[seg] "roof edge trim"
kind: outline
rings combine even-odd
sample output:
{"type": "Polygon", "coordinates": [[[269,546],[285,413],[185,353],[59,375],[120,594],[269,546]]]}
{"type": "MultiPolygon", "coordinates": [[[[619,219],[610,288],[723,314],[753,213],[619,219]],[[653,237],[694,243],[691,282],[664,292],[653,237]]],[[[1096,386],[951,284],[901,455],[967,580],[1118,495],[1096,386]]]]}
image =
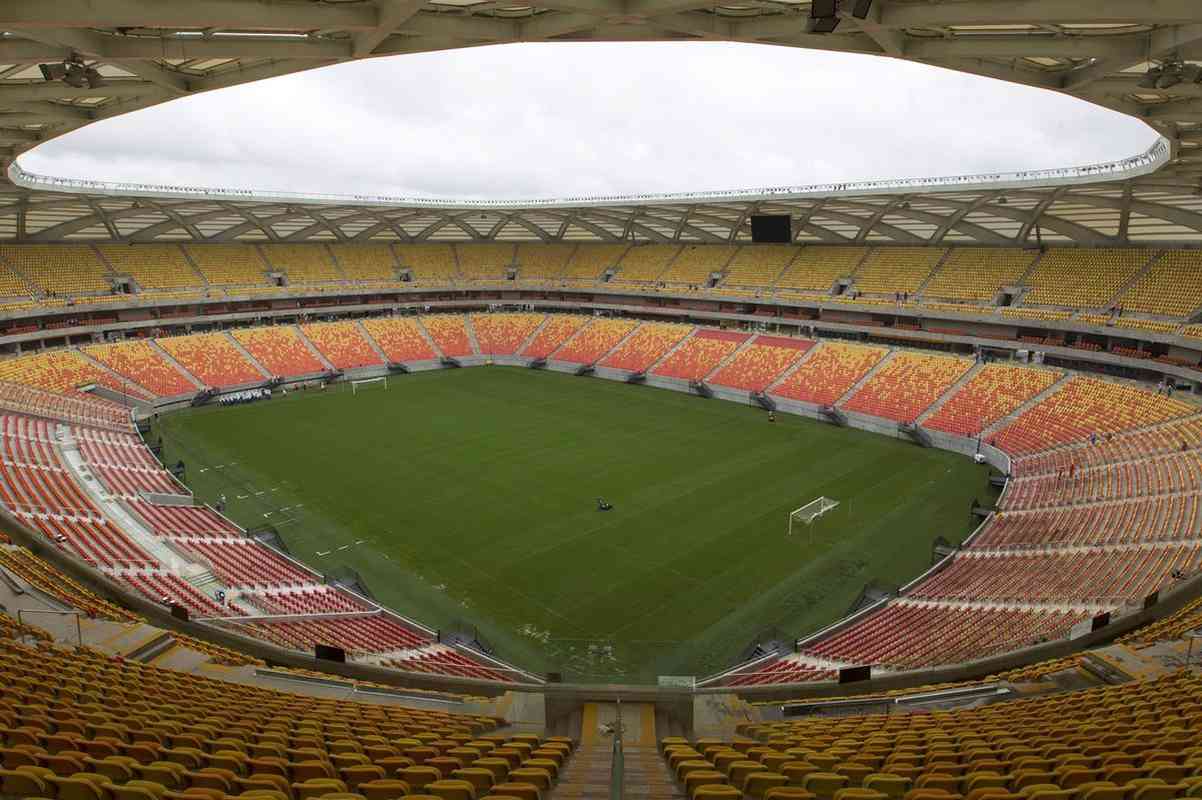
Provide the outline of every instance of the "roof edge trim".
{"type": "Polygon", "coordinates": [[[24,170],[15,159],[6,171],[13,184],[30,190],[93,195],[339,206],[494,210],[502,211],[625,205],[636,206],[832,198],[879,195],[922,194],[949,191],[981,190],[986,191],[1109,182],[1144,176],[1160,169],[1172,159],[1172,144],[1161,135],[1146,151],[1117,161],[1052,169],[926,178],[881,180],[713,191],[507,200],[405,197],[376,195],[307,193],[244,189],[98,181],[40,175],[24,170]]]}

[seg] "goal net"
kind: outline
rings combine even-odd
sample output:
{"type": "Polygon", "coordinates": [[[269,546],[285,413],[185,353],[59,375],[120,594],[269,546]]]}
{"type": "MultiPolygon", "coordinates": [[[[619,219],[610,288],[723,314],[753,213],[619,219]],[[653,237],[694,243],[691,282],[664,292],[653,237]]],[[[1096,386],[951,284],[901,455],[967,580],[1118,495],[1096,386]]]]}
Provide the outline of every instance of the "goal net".
{"type": "Polygon", "coordinates": [[[387,389],[387,376],[379,376],[381,377],[352,380],[350,382],[352,394],[356,394],[359,392],[373,387],[387,389]]]}
{"type": "Polygon", "coordinates": [[[796,524],[809,526],[816,520],[828,512],[839,506],[839,502],[828,497],[822,496],[791,512],[788,521],[788,534],[792,535],[796,524]]]}

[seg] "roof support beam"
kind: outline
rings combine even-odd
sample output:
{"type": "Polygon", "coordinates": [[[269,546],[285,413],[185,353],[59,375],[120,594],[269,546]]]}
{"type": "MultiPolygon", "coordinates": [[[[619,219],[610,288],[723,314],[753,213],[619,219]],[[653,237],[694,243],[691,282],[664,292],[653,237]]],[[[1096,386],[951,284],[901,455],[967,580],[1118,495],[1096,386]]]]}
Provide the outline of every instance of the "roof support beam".
{"type": "Polygon", "coordinates": [[[136,23],[144,27],[171,30],[188,29],[279,30],[282,19],[297,30],[371,30],[378,26],[376,16],[370,6],[352,3],[281,3],[276,0],[113,0],[93,0],[6,0],[0,6],[0,29],[27,28],[115,28],[136,23]]]}
{"type": "Polygon", "coordinates": [[[13,29],[19,34],[35,41],[51,46],[68,48],[85,56],[111,63],[173,94],[185,94],[190,90],[187,82],[182,76],[169,72],[156,64],[108,58],[105,54],[106,37],[85,31],[66,29],[35,29],[13,29]]]}
{"type": "Polygon", "coordinates": [[[369,31],[363,31],[353,34],[352,57],[359,58],[372,54],[379,45],[401,25],[420,11],[426,4],[426,0],[376,0],[377,16],[377,26],[369,31]]]}

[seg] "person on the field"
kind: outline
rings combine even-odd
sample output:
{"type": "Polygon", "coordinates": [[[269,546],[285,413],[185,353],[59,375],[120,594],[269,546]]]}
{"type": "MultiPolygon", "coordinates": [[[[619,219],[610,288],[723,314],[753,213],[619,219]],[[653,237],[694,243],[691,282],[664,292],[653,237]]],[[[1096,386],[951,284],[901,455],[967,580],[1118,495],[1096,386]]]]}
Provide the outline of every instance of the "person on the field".
{"type": "Polygon", "coordinates": [[[598,511],[608,511],[613,509],[613,506],[602,498],[598,496],[597,501],[597,507],[598,511]]]}
{"type": "Polygon", "coordinates": [[[768,416],[768,421],[773,424],[776,420],[775,412],[770,410],[768,416]]]}

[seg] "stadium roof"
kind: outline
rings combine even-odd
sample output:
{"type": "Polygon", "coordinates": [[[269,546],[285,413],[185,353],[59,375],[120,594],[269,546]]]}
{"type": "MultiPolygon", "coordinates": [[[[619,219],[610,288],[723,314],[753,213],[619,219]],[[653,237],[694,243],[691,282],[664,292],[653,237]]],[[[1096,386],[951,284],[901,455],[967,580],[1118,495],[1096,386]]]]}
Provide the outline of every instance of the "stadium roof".
{"type": "MultiPolygon", "coordinates": [[[[76,238],[137,239],[549,239],[725,241],[745,238],[749,213],[791,213],[801,241],[846,242],[1025,244],[1041,239],[1093,245],[1148,241],[1198,241],[1202,236],[1198,179],[1202,174],[1202,64],[1202,4],[1195,0],[874,0],[861,20],[845,0],[834,33],[810,33],[810,3],[796,0],[757,0],[722,6],[690,0],[553,0],[529,6],[477,0],[5,0],[0,11],[0,159],[10,164],[22,151],[88,123],[186,95],[352,59],[517,41],[730,40],[898,57],[1064,92],[1142,119],[1164,136],[1157,148],[1108,173],[1101,167],[1069,177],[994,176],[998,180],[770,188],[712,195],[645,196],[479,204],[363,197],[285,197],[160,187],[55,184],[51,193],[4,185],[9,199],[0,209],[0,238],[51,240],[76,238]],[[95,88],[45,80],[39,66],[71,59],[95,70],[95,88]]],[[[51,182],[29,178],[26,187],[51,188],[51,182]]]]}

